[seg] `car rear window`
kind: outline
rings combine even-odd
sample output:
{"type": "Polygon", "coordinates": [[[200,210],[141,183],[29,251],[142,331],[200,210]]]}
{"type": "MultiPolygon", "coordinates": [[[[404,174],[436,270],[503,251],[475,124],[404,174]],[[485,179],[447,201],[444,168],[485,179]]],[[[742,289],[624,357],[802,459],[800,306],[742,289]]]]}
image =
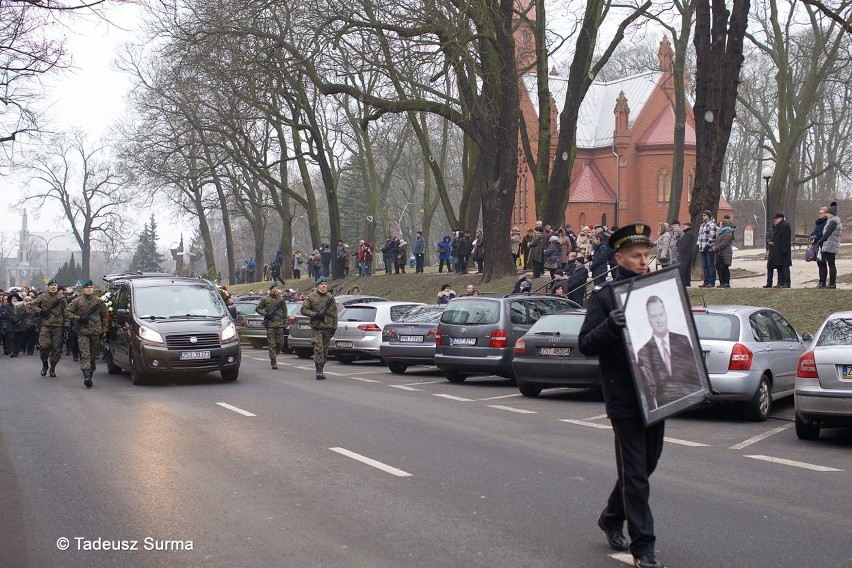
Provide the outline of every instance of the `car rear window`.
{"type": "Polygon", "coordinates": [[[739,320],[736,316],[728,314],[704,313],[695,313],[693,314],[699,339],[715,340],[736,341],[739,337],[740,332],[739,325],[739,320]]]}
{"type": "Polygon", "coordinates": [[[287,307],[287,311],[290,316],[299,314],[302,304],[301,300],[300,302],[288,302],[287,307]]]}
{"type": "Polygon", "coordinates": [[[477,324],[493,324],[499,322],[499,317],[500,303],[496,301],[491,301],[480,299],[464,299],[462,300],[453,300],[448,304],[443,313],[440,321],[443,323],[472,325],[477,324]]]}
{"type": "Polygon", "coordinates": [[[828,321],[817,339],[816,346],[847,346],[852,345],[852,319],[833,319],[828,321]]]}
{"type": "Polygon", "coordinates": [[[563,335],[578,335],[585,317],[584,313],[564,315],[548,315],[543,317],[531,327],[528,333],[532,334],[539,333],[559,333],[563,335]]]}
{"type": "Polygon", "coordinates": [[[256,313],[257,302],[246,302],[244,303],[237,303],[235,304],[238,315],[251,315],[256,313]]]}
{"type": "Polygon", "coordinates": [[[407,312],[399,321],[402,323],[437,323],[439,322],[444,311],[445,305],[429,305],[416,307],[407,312]]]}
{"type": "Polygon", "coordinates": [[[375,322],[377,310],[375,307],[361,306],[351,306],[345,308],[339,317],[339,320],[344,321],[375,322]]]}

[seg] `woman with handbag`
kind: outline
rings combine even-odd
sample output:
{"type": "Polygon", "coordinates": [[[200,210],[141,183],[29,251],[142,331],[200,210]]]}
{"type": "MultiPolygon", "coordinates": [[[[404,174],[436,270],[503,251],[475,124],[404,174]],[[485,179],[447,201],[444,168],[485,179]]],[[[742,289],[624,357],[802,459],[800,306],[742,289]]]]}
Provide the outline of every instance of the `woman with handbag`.
{"type": "Polygon", "coordinates": [[[826,213],[827,219],[822,235],[815,244],[819,247],[818,260],[821,254],[821,259],[826,265],[828,280],[824,287],[831,289],[836,288],[836,276],[837,272],[835,264],[835,256],[839,251],[842,227],[840,219],[837,215],[837,202],[832,202],[828,208],[826,213]]]}
{"type": "Polygon", "coordinates": [[[810,243],[806,255],[806,261],[813,260],[817,261],[819,280],[817,288],[825,288],[827,276],[827,265],[824,258],[821,255],[817,255],[818,249],[818,241],[822,238],[828,217],[828,207],[821,207],[819,211],[819,215],[815,222],[815,226],[810,235],[810,243]]]}
{"type": "Polygon", "coordinates": [[[719,279],[719,288],[730,288],[730,265],[732,264],[733,244],[733,232],[731,220],[725,217],[722,223],[722,227],[718,230],[717,236],[711,248],[716,251],[715,265],[719,279]]]}

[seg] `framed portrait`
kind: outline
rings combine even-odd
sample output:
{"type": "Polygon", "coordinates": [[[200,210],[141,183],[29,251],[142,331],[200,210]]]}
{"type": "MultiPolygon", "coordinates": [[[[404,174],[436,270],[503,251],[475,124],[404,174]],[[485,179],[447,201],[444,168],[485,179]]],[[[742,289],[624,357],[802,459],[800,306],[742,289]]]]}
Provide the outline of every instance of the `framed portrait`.
{"type": "Polygon", "coordinates": [[[690,408],[703,404],[711,398],[709,380],[688,297],[680,279],[678,266],[668,268],[613,283],[612,288],[617,306],[623,310],[627,324],[624,335],[633,377],[646,425],[658,422],[690,408]]]}

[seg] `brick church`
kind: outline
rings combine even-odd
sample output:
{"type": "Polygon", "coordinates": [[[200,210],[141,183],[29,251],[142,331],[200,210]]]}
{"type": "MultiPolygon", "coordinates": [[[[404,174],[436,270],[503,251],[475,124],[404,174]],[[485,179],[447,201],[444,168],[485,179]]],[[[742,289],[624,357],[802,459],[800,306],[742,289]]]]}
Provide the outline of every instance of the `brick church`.
{"type": "MultiPolygon", "coordinates": [[[[581,106],[577,134],[577,151],[571,177],[569,201],[563,220],[575,227],[599,224],[610,226],[642,220],[656,229],[657,222],[666,221],[671,190],[675,119],[673,104],[674,91],[672,69],[673,50],[668,39],[664,37],[658,50],[659,69],[608,82],[593,82],[581,106]]],[[[519,162],[513,225],[524,229],[534,226],[536,219],[534,185],[522,148],[519,143],[519,162]]],[[[687,108],[683,190],[679,218],[681,222],[689,220],[688,208],[694,181],[696,141],[692,108],[687,108]]],[[[536,75],[532,71],[520,77],[520,99],[523,118],[529,133],[537,132],[538,97],[536,75]]],[[[563,107],[566,95],[567,79],[550,72],[552,132],[557,132],[557,117],[563,107]]],[[[516,34],[519,64],[528,69],[530,61],[522,53],[535,53],[529,47],[530,34],[522,27],[516,34]]],[[[734,212],[723,195],[719,202],[718,220],[734,212]]],[[[554,134],[550,154],[553,161],[557,142],[554,134]]],[[[536,153],[536,139],[531,139],[532,149],[536,153]]]]}

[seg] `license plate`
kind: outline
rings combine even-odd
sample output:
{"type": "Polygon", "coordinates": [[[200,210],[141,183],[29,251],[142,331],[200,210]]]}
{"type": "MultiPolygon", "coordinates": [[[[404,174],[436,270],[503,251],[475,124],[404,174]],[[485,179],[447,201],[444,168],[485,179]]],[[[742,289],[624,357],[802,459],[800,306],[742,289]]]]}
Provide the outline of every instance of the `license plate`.
{"type": "Polygon", "coordinates": [[[424,339],[423,336],[417,335],[413,336],[407,335],[402,335],[400,336],[399,337],[399,341],[402,342],[420,342],[422,343],[424,339]]]}
{"type": "Polygon", "coordinates": [[[551,356],[570,357],[572,354],[572,348],[568,347],[539,347],[538,354],[542,356],[551,356]]]}
{"type": "Polygon", "coordinates": [[[335,345],[336,345],[337,348],[353,348],[353,342],[347,341],[337,341],[335,345]]]}
{"type": "Polygon", "coordinates": [[[246,326],[249,327],[261,327],[262,325],[262,321],[260,320],[247,320],[246,322],[246,326]]]}
{"type": "Polygon", "coordinates": [[[310,324],[298,324],[298,329],[310,329],[310,324]]]}
{"type": "Polygon", "coordinates": [[[852,365],[844,365],[842,369],[842,378],[845,379],[852,379],[852,365]]]}
{"type": "Polygon", "coordinates": [[[211,353],[208,349],[208,351],[184,351],[179,353],[179,359],[182,360],[208,359],[211,357],[211,353]]]}
{"type": "Polygon", "coordinates": [[[450,345],[475,345],[476,341],[476,338],[463,338],[452,337],[450,340],[450,345]]]}

